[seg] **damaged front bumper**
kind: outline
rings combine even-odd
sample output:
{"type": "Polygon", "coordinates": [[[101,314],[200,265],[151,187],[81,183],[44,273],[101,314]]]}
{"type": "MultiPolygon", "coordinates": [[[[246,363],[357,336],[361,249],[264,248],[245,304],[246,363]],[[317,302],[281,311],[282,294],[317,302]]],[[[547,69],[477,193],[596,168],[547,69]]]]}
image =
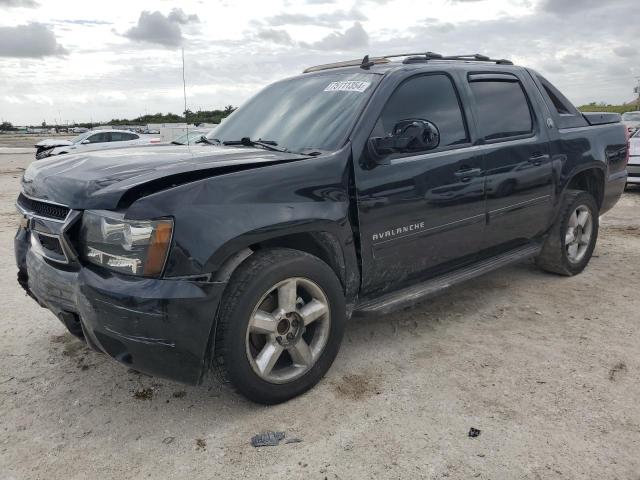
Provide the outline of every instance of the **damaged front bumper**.
{"type": "Polygon", "coordinates": [[[208,369],[212,351],[211,342],[217,308],[226,283],[180,279],[154,279],[133,277],[82,265],[61,265],[46,259],[33,248],[28,228],[20,227],[14,240],[19,282],[40,305],[50,310],[76,335],[84,338],[89,346],[136,370],[190,384],[199,384],[208,369]]]}

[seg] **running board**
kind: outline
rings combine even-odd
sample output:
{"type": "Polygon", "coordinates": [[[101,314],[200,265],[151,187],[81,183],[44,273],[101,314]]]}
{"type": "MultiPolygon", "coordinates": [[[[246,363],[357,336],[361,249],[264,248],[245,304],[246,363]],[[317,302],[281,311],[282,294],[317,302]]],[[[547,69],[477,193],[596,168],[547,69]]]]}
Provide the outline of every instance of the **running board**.
{"type": "Polygon", "coordinates": [[[538,255],[542,246],[538,244],[530,244],[496,256],[431,279],[419,284],[386,294],[378,298],[360,303],[355,307],[354,315],[378,315],[390,313],[397,310],[408,307],[418,302],[435,295],[452,286],[492,271],[538,255]]]}

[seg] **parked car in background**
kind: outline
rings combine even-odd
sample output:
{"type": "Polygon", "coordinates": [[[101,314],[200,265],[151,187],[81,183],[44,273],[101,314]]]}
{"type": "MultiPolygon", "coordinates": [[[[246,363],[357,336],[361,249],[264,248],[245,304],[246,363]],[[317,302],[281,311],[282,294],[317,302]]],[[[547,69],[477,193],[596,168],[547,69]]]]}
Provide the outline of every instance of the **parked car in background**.
{"type": "Polygon", "coordinates": [[[117,148],[128,146],[142,145],[156,143],[160,142],[159,137],[145,136],[125,130],[106,129],[104,130],[94,130],[86,132],[70,140],[66,140],[57,138],[44,139],[36,144],[36,159],[38,160],[52,156],[70,153],[117,148]]]}
{"type": "Polygon", "coordinates": [[[177,145],[189,145],[194,144],[199,142],[203,136],[206,137],[215,131],[215,129],[193,129],[175,139],[170,143],[177,145]]]}
{"type": "Polygon", "coordinates": [[[627,184],[631,184],[640,185],[640,129],[637,129],[629,141],[630,145],[630,152],[628,166],[628,175],[627,184]]]}
{"type": "Polygon", "coordinates": [[[626,112],[622,114],[622,122],[628,129],[632,133],[640,129],[640,111],[634,111],[630,112],[626,112]]]}

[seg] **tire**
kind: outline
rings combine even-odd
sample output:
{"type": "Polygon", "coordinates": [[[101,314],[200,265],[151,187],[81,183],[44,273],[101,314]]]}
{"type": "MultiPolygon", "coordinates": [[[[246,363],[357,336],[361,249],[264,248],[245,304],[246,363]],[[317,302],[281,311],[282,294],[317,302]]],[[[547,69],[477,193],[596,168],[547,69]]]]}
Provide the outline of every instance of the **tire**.
{"type": "Polygon", "coordinates": [[[597,241],[599,222],[599,209],[593,196],[589,192],[578,190],[568,190],[564,198],[560,213],[551,229],[540,254],[535,261],[542,270],[566,276],[572,276],[582,272],[590,260],[597,241]],[[585,220],[584,214],[588,214],[588,218],[585,220]],[[584,226],[579,224],[585,222],[584,226]],[[576,225],[580,225],[579,230],[576,225]]]}
{"type": "Polygon", "coordinates": [[[263,404],[277,404],[302,394],[320,381],[335,359],[342,339],[346,320],[346,307],[342,286],[332,269],[317,257],[296,250],[279,248],[259,251],[248,258],[233,274],[225,291],[219,312],[214,347],[214,365],[223,381],[228,381],[244,396],[255,402],[263,404]],[[303,341],[308,348],[302,348],[303,341]]]}

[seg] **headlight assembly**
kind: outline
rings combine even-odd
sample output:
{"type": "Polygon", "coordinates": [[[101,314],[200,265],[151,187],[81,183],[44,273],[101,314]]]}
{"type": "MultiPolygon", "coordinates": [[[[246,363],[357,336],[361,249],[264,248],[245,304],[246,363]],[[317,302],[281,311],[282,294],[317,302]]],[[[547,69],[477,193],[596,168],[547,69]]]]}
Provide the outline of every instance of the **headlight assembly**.
{"type": "Polygon", "coordinates": [[[128,274],[149,277],[157,277],[162,273],[169,249],[173,232],[173,219],[161,219],[144,221],[140,220],[125,220],[124,215],[116,212],[97,211],[84,211],[81,230],[81,246],[82,256],[85,260],[109,269],[128,274]]]}

